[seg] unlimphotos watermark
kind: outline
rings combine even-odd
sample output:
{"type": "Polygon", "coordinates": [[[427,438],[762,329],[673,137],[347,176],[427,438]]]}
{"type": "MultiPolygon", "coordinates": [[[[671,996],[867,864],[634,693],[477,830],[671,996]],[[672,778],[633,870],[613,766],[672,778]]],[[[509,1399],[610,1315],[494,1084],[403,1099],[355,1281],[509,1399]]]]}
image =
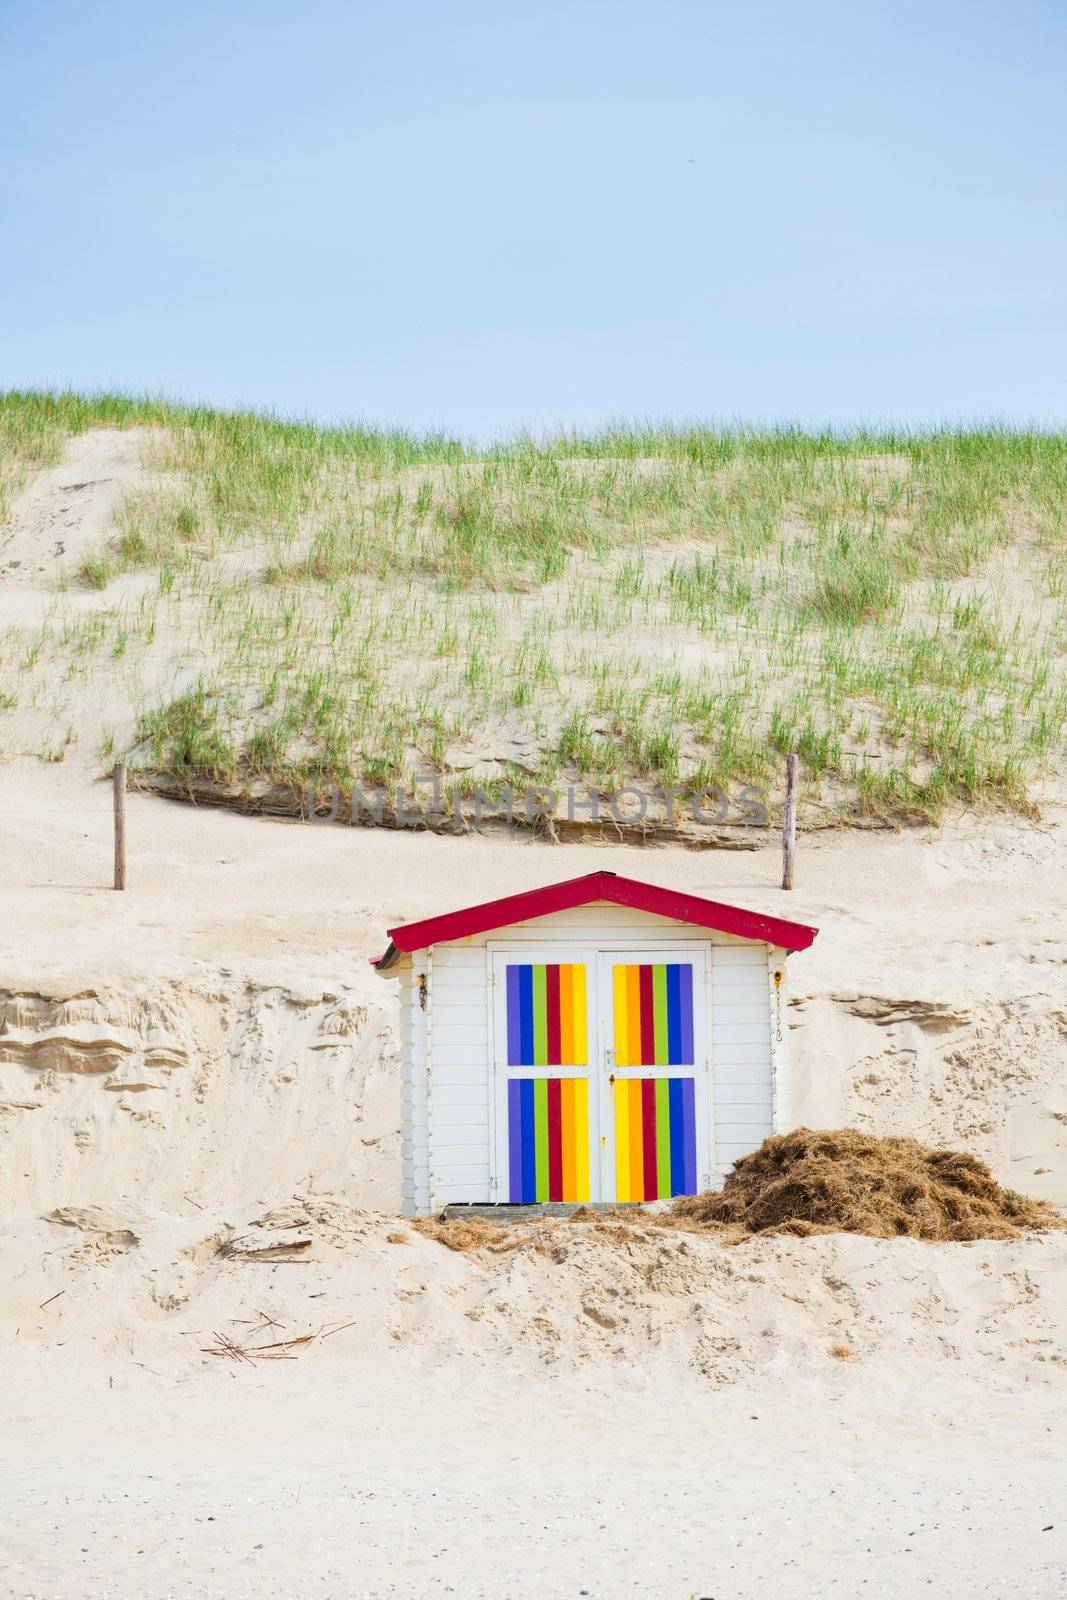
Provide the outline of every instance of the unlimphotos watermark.
{"type": "Polygon", "coordinates": [[[379,826],[434,827],[452,821],[461,829],[487,821],[534,826],[547,819],[631,827],[688,822],[704,826],[768,827],[770,822],[768,790],[752,786],[740,786],[735,799],[725,787],[646,786],[627,784],[605,794],[572,783],[556,787],[530,784],[518,789],[506,784],[487,791],[477,786],[464,793],[454,790],[447,805],[439,773],[414,776],[412,786],[431,789],[427,804],[421,804],[413,787],[398,786],[391,795],[379,786],[366,793],[358,784],[345,795],[337,784],[329,786],[328,797],[318,796],[310,784],[305,791],[303,814],[310,823],[325,824],[342,821],[352,826],[365,819],[379,826]]]}

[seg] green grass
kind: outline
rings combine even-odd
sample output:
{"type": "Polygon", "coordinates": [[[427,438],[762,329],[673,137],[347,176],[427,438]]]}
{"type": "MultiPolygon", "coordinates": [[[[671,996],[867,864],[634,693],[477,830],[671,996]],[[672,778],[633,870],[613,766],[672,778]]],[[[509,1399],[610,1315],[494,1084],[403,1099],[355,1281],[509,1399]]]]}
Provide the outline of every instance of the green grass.
{"type": "Polygon", "coordinates": [[[108,539],[70,580],[101,595],[101,609],[4,642],[0,668],[9,704],[27,702],[26,681],[47,683],[56,715],[85,674],[125,673],[139,718],[138,759],[185,778],[397,784],[430,769],[463,784],[474,760],[488,783],[524,773],[606,789],[621,782],[775,787],[785,751],[799,750],[812,799],[853,817],[931,818],[958,804],[1031,809],[1035,784],[1063,767],[1067,703],[1067,586],[1064,582],[1067,439],[1058,434],[990,428],[926,433],[618,427],[592,435],[513,440],[482,449],[452,438],[306,424],[112,396],[0,395],[0,497],[58,459],[67,438],[90,427],[147,425],[162,431],[152,459],[161,484],[125,504],[108,539]],[[143,574],[152,587],[134,617],[108,605],[108,587],[121,574],[143,574]]]}

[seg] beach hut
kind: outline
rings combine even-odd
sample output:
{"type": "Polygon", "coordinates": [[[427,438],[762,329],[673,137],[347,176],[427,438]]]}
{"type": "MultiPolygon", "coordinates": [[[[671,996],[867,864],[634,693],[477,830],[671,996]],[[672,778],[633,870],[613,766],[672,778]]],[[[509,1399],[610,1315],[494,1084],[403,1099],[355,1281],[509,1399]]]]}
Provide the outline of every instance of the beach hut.
{"type": "Polygon", "coordinates": [[[813,943],[815,928],[605,872],[595,873],[394,928],[377,968],[401,985],[402,1121],[402,1192],[405,1215],[423,1215],[458,1204],[487,1206],[646,1201],[718,1186],[736,1159],[792,1124],[785,1010],[785,958],[813,943]]]}

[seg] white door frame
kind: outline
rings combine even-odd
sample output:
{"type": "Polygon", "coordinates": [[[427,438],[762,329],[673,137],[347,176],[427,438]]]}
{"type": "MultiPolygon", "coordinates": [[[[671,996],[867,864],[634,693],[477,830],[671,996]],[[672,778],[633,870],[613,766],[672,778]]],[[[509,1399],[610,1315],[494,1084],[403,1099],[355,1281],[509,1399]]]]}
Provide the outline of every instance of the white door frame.
{"type": "MultiPolygon", "coordinates": [[[[615,1199],[615,1136],[612,1090],[614,1040],[612,966],[621,958],[630,963],[663,964],[686,958],[694,965],[693,1006],[695,1104],[698,1189],[709,1188],[713,1183],[714,1121],[711,1021],[711,951],[707,941],[681,940],[651,946],[638,936],[602,943],[557,937],[547,944],[488,942],[487,951],[490,1040],[490,1192],[497,1202],[507,1199],[510,1162],[506,1090],[510,1077],[587,1077],[589,1082],[590,1198],[595,1201],[615,1199]],[[584,963],[587,968],[587,1065],[576,1066],[508,1068],[505,966],[509,963],[584,963]]],[[[630,1078],[689,1075],[678,1067],[618,1068],[618,1075],[630,1078]]]]}
{"type": "Polygon", "coordinates": [[[683,942],[645,946],[619,941],[599,952],[598,1010],[601,1045],[601,1087],[603,1125],[606,1133],[601,1149],[604,1192],[614,1196],[616,1167],[615,1126],[611,1094],[614,1078],[633,1079],[693,1076],[695,1092],[695,1128],[698,1190],[711,1187],[713,1163],[713,1090],[711,1064],[710,1005],[711,966],[707,943],[683,942]],[[681,957],[693,960],[693,1019],[694,1061],[692,1066],[640,1066],[619,1068],[614,1061],[614,996],[612,968],[621,958],[628,964],[662,964],[675,962],[681,957]]]}
{"type": "Polygon", "coordinates": [[[571,944],[556,939],[550,945],[489,943],[487,949],[489,966],[491,1109],[490,1142],[490,1193],[498,1203],[508,1198],[510,1167],[508,1116],[508,1083],[514,1078],[587,1078],[588,1088],[590,1200],[600,1200],[600,1165],[596,1157],[602,1141],[598,1085],[600,1056],[597,1017],[597,948],[588,942],[571,944]],[[587,1061],[585,1065],[510,1067],[507,1061],[507,994],[505,970],[508,963],[528,964],[586,964],[587,1061]]]}

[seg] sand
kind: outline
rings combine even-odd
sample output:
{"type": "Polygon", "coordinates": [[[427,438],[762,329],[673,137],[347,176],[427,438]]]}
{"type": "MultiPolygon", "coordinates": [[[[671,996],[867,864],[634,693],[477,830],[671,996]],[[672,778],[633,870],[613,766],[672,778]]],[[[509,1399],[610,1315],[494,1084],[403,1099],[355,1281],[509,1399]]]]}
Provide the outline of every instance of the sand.
{"type": "Polygon", "coordinates": [[[62,576],[73,577],[84,557],[97,551],[111,533],[115,516],[128,496],[147,487],[154,481],[143,464],[146,447],[162,437],[155,430],[99,428],[69,439],[59,465],[35,476],[12,502],[10,518],[0,526],[0,580],[6,590],[38,592],[49,588],[62,576]]]}
{"type": "MultiPolygon", "coordinates": [[[[1058,1437],[1067,1368],[1064,1235],[956,1246],[835,1236],[722,1245],[562,1241],[564,1251],[469,1259],[415,1235],[395,1218],[398,1105],[394,988],[368,967],[390,921],[604,864],[767,909],[782,909],[774,854],[714,856],[440,839],[278,823],[130,797],[130,891],[109,891],[109,793],[73,769],[17,762],[0,775],[8,848],[0,954],[7,1047],[0,1047],[3,1326],[8,1336],[3,1562],[9,1594],[66,1597],[370,1595],[560,1596],[842,1594],[1056,1595],[1067,1579],[1058,1437]],[[241,1364],[200,1353],[220,1333],[243,1336],[265,1312],[283,1338],[354,1322],[285,1361],[241,1364]],[[277,1242],[278,1212],[313,1240],[310,1261],[219,1261],[218,1243],[273,1214],[277,1242]]],[[[910,1132],[986,1156],[1000,1179],[1032,1194],[1065,1197],[1062,836],[1004,823],[962,823],[937,836],[821,836],[804,844],[791,913],[822,925],[813,951],[793,961],[793,1038],[805,1122],[910,1132]]]]}
{"type": "Polygon", "coordinates": [[[952,1245],[840,1235],[756,1238],[737,1245],[650,1230],[615,1240],[561,1223],[549,1247],[461,1256],[397,1219],[399,1095],[395,988],[368,966],[390,924],[601,866],[820,925],[815,946],[790,962],[798,1121],[909,1135],[983,1157],[999,1180],[1026,1194],[1067,1203],[1067,830],[1055,813],[1039,824],[962,816],[940,830],[802,837],[796,894],[780,893],[776,852],[700,853],[394,834],[248,818],[131,795],[129,892],[110,891],[110,795],[89,752],[50,766],[9,753],[0,773],[4,847],[0,902],[0,1320],[5,1342],[0,1593],[58,1600],[261,1596],[659,1596],[1060,1595],[1067,1585],[1060,1433],[1067,1372],[1067,1234],[952,1245]],[[285,1361],[236,1361],[212,1354],[220,1335],[251,1345],[311,1334],[285,1361]]]}
{"type": "Polygon", "coordinates": [[[23,1270],[6,1290],[5,1320],[20,1330],[8,1349],[2,1494],[14,1513],[3,1541],[10,1593],[39,1596],[336,1595],[606,1596],[824,1594],[1058,1595],[1067,1569],[1057,1408],[1063,1393],[1067,1241],[1060,1235],[952,1247],[839,1236],[754,1241],[734,1249],[663,1235],[608,1249],[580,1224],[557,1224],[558,1249],[476,1259],[447,1250],[378,1215],[314,1202],[256,1226],[256,1214],[230,1208],[225,1225],[238,1238],[313,1239],[302,1264],[219,1257],[219,1217],[147,1220],[99,1216],[10,1224],[5,1242],[23,1270]],[[252,1346],[325,1329],[289,1361],[238,1363],[207,1355],[221,1333],[252,1346]]]}

